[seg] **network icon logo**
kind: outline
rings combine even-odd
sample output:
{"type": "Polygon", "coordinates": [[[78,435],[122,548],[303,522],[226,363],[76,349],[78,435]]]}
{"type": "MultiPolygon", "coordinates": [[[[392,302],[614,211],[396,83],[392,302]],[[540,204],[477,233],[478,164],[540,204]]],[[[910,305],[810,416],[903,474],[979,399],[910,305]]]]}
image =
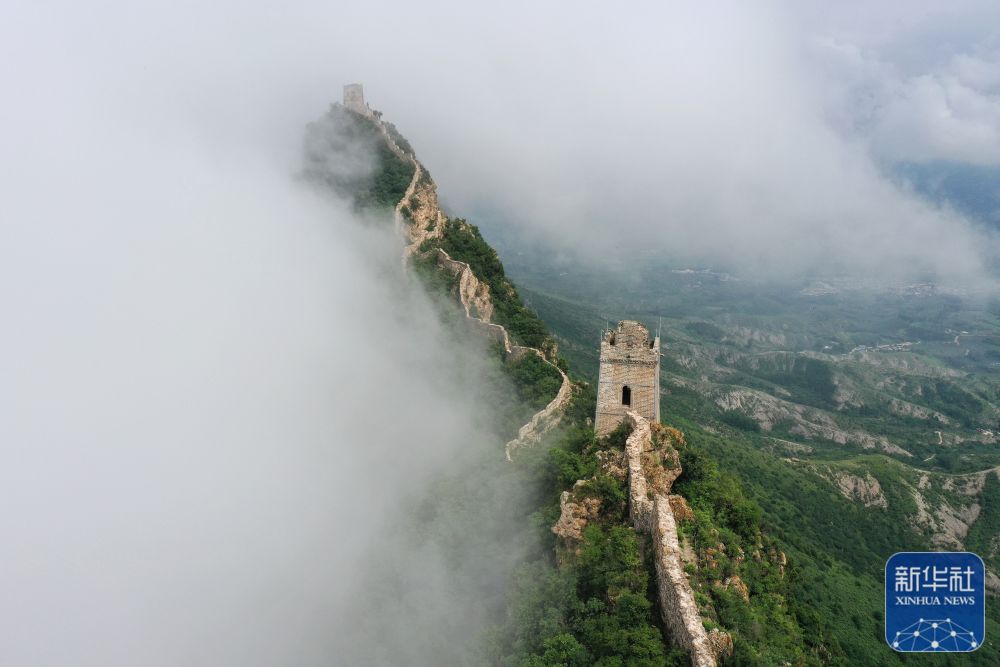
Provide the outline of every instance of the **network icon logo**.
{"type": "Polygon", "coordinates": [[[983,644],[985,632],[985,568],[982,560],[975,554],[964,552],[904,552],[893,555],[885,565],[885,638],[891,649],[902,652],[972,652],[983,644]]]}
{"type": "Polygon", "coordinates": [[[892,642],[892,647],[900,651],[917,652],[932,652],[936,651],[949,652],[965,652],[975,650],[979,645],[975,633],[953,622],[950,618],[934,620],[921,619],[900,631],[896,631],[895,636],[892,642]]]}

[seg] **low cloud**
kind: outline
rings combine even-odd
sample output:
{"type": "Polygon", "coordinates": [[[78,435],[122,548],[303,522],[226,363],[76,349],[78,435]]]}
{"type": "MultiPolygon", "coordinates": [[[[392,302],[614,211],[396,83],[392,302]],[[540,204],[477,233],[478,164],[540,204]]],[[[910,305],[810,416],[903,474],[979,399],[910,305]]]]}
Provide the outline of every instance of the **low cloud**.
{"type": "MultiPolygon", "coordinates": [[[[462,76],[442,66],[423,79],[428,89],[468,89],[435,108],[440,130],[422,118],[415,137],[454,208],[519,223],[529,243],[544,243],[577,253],[582,260],[620,264],[640,255],[659,254],[684,263],[722,264],[740,271],[786,276],[835,271],[885,280],[927,278],[983,285],[997,240],[952,211],[938,206],[899,186],[891,171],[893,160],[934,159],[981,161],[995,158],[996,104],[967,54],[939,49],[944,36],[898,35],[889,17],[874,23],[883,39],[897,38],[940,58],[940,62],[915,62],[863,32],[867,15],[860,5],[835,13],[833,24],[821,23],[824,12],[781,4],[746,6],[712,3],[622,13],[594,7],[573,18],[543,10],[532,15],[535,29],[519,37],[517,50],[486,56],[471,43],[490,38],[457,36],[449,46],[481,60],[482,81],[456,85],[433,79],[462,76]]],[[[514,34],[513,19],[501,13],[492,20],[490,33],[514,34]]],[[[968,27],[983,18],[972,9],[960,17],[968,27]]]]}
{"type": "Polygon", "coordinates": [[[479,522],[478,543],[443,554],[443,538],[412,543],[396,511],[422,503],[435,480],[459,478],[484,490],[478,505],[491,508],[524,494],[509,477],[492,484],[472,474],[491,452],[475,384],[477,353],[453,349],[426,300],[399,268],[397,240],[295,182],[302,128],[338,96],[342,83],[363,80],[369,99],[411,140],[458,215],[488,210],[522,233],[589,261],[619,262],[641,252],[787,274],[822,268],[886,275],[917,273],[980,280],[994,240],[894,184],[884,173],[886,160],[943,158],[987,162],[995,139],[995,52],[985,47],[990,7],[971,3],[944,17],[908,3],[891,6],[869,24],[869,6],[723,3],[546,6],[514,2],[484,10],[435,0],[423,4],[235,3],[6,3],[0,21],[5,104],[1,106],[0,297],[6,325],[0,333],[0,522],[6,545],[0,557],[1,662],[8,664],[328,664],[344,657],[353,637],[369,637],[386,663],[415,646],[414,663],[434,664],[453,643],[424,641],[434,627],[445,638],[468,637],[486,622],[462,606],[491,592],[494,605],[514,553],[497,555],[489,537],[510,534],[510,525],[479,522]],[[379,604],[356,605],[360,582],[380,582],[379,604]],[[408,634],[391,601],[424,614],[408,634]],[[910,33],[892,27],[901,14],[912,18],[910,33]]]}
{"type": "Polygon", "coordinates": [[[502,586],[519,551],[498,541],[518,518],[489,515],[498,490],[482,472],[503,461],[502,434],[492,433],[489,392],[506,389],[481,383],[484,351],[461,344],[439,321],[431,302],[400,266],[401,246],[388,221],[358,221],[345,205],[296,181],[304,125],[332,100],[332,87],[298,98],[279,74],[296,73],[293,56],[263,77],[264,54],[242,36],[240,54],[193,49],[197,35],[174,31],[185,13],[153,13],[167,32],[131,34],[146,19],[122,12],[93,15],[68,7],[58,20],[43,8],[24,8],[1,36],[21,58],[2,64],[13,98],[4,108],[2,173],[6,194],[0,202],[0,299],[6,324],[0,332],[0,523],[5,545],[0,554],[2,665],[306,665],[399,663],[405,648],[411,664],[440,664],[462,654],[484,626],[482,588],[502,586]],[[405,533],[414,506],[435,508],[434,485],[458,476],[480,492],[474,505],[493,520],[458,547],[444,541],[450,522],[424,519],[425,535],[405,533]],[[98,17],[126,32],[87,33],[98,17]],[[404,617],[398,611],[405,600],[420,600],[420,614],[404,617]],[[421,646],[413,640],[437,632],[447,645],[421,646]],[[239,80],[240,56],[253,62],[251,80],[239,80]],[[371,598],[390,579],[395,597],[371,598]]]}
{"type": "Polygon", "coordinates": [[[1000,54],[991,28],[1000,20],[1000,13],[994,3],[966,2],[942,4],[889,3],[873,16],[859,12],[856,3],[849,3],[831,12],[805,12],[803,32],[808,36],[808,63],[819,73],[832,123],[848,139],[853,137],[869,142],[875,158],[891,162],[947,161],[980,165],[1000,165],[1000,54]]]}

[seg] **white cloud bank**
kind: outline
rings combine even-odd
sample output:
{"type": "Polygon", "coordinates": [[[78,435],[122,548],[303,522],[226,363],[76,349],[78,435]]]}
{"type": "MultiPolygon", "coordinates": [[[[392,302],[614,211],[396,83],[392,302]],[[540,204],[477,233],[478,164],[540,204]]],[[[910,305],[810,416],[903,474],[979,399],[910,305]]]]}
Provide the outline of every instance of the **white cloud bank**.
{"type": "MultiPolygon", "coordinates": [[[[365,564],[394,526],[392,516],[475,443],[481,441],[475,358],[450,348],[422,293],[401,271],[399,242],[387,231],[359,225],[343,207],[311,193],[294,180],[304,121],[322,112],[333,87],[317,91],[322,105],[290,95],[281,73],[297,71],[288,61],[264,73],[265,54],[243,40],[240,55],[206,48],[177,26],[190,17],[184,9],[141,15],[128,8],[5,8],[0,39],[9,52],[1,67],[6,92],[2,127],[0,225],[0,511],[0,665],[346,665],[347,617],[380,612],[358,604],[358,583],[377,575],[365,564]]],[[[431,595],[424,602],[445,605],[411,624],[427,634],[427,624],[453,613],[461,618],[470,599],[431,595]]],[[[444,569],[432,546],[414,545],[422,560],[409,563],[415,577],[444,569]]],[[[434,664],[427,654],[414,653],[415,664],[434,664]]]]}
{"type": "Polygon", "coordinates": [[[855,134],[870,142],[875,156],[890,161],[925,161],[938,160],[985,165],[1000,165],[1000,38],[995,27],[1000,23],[1000,9],[995,3],[967,1],[952,3],[887,3],[874,8],[850,2],[829,10],[804,12],[803,29],[810,39],[810,62],[822,76],[835,124],[849,136],[855,134]]]}
{"type": "Polygon", "coordinates": [[[977,278],[991,240],[951,213],[931,208],[885,180],[877,165],[883,158],[928,156],[989,162],[996,120],[988,5],[963,5],[945,21],[903,2],[870,23],[868,2],[807,14],[795,5],[726,3],[608,5],[508,3],[487,8],[433,1],[426,3],[126,3],[12,2],[0,14],[0,183],[0,303],[5,321],[0,333],[0,591],[0,662],[7,664],[329,664],[343,638],[335,622],[359,557],[368,552],[394,499],[419,488],[465,445],[475,423],[458,409],[471,389],[450,368],[433,319],[398,274],[397,254],[386,236],[354,227],[348,215],[293,185],[300,131],[349,80],[364,80],[369,97],[411,139],[460,213],[481,205],[506,210],[514,221],[588,257],[641,250],[737,261],[751,267],[791,272],[826,265],[873,273],[914,270],[977,278]],[[893,40],[897,16],[914,16],[949,30],[893,40]],[[853,104],[873,77],[885,106],[853,104]],[[397,492],[386,498],[365,485],[372,480],[397,492]],[[830,44],[849,57],[817,57],[830,44]]]}

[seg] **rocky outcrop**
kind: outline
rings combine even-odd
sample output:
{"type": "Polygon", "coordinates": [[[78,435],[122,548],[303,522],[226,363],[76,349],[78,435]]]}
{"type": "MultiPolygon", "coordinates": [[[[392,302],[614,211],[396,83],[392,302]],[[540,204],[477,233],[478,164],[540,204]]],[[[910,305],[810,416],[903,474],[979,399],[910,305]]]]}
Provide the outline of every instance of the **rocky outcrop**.
{"type": "MultiPolygon", "coordinates": [[[[485,323],[489,323],[493,313],[493,305],[488,286],[476,277],[468,264],[454,260],[443,250],[437,247],[436,252],[438,266],[454,275],[458,280],[457,286],[459,301],[465,311],[466,316],[473,319],[478,319],[485,323]]],[[[509,340],[505,340],[505,349],[510,350],[509,340]]],[[[492,325],[502,330],[503,328],[498,325],[492,325]]]]}
{"type": "Polygon", "coordinates": [[[669,503],[676,520],[681,522],[694,520],[694,513],[683,496],[677,495],[669,495],[668,498],[669,503]]]}
{"type": "Polygon", "coordinates": [[[1000,577],[990,571],[987,571],[985,584],[988,591],[995,595],[1000,595],[1000,577]]]}
{"type": "Polygon", "coordinates": [[[708,639],[712,652],[718,660],[724,660],[730,657],[733,653],[734,646],[733,639],[731,635],[716,628],[711,630],[708,634],[708,639]]]}
{"type": "Polygon", "coordinates": [[[925,407],[910,402],[895,398],[891,398],[888,402],[888,407],[894,414],[906,417],[911,417],[923,420],[933,420],[941,424],[947,425],[950,424],[950,419],[944,414],[925,407]]]}
{"type": "Polygon", "coordinates": [[[972,502],[967,505],[956,507],[946,500],[942,499],[936,507],[932,507],[923,494],[918,490],[911,487],[911,492],[917,508],[916,524],[931,534],[931,542],[936,546],[953,550],[959,550],[963,548],[964,541],[972,524],[977,520],[982,509],[978,502],[972,502]]]}
{"type": "Polygon", "coordinates": [[[982,492],[988,476],[996,474],[1000,468],[991,468],[975,472],[952,475],[942,474],[933,475],[926,473],[921,474],[914,485],[906,484],[916,506],[916,514],[912,518],[914,528],[929,534],[932,542],[935,546],[951,550],[965,549],[965,540],[972,525],[979,519],[983,509],[982,492]]]}
{"type": "Polygon", "coordinates": [[[426,177],[422,168],[417,161],[414,179],[411,183],[412,191],[408,191],[397,208],[397,227],[409,241],[403,252],[404,262],[416,253],[424,242],[441,237],[445,228],[446,218],[439,208],[436,185],[426,177]]]}
{"type": "MultiPolygon", "coordinates": [[[[526,354],[536,354],[560,374],[561,384],[556,396],[541,410],[534,414],[529,422],[520,427],[517,436],[505,444],[505,451],[508,461],[517,449],[535,444],[550,430],[557,425],[572,396],[572,384],[568,376],[538,349],[514,345],[506,329],[501,325],[491,322],[494,308],[488,285],[477,277],[468,264],[454,259],[443,249],[435,248],[437,265],[457,278],[457,298],[464,311],[466,322],[473,331],[500,345],[507,360],[515,360],[526,354]]],[[[394,218],[396,227],[408,241],[403,252],[403,262],[407,261],[419,252],[423,243],[442,236],[447,218],[440,209],[435,185],[414,156],[402,150],[384,124],[377,117],[373,119],[390,149],[398,156],[414,165],[414,174],[404,195],[395,207],[394,218]]]]}
{"type": "Polygon", "coordinates": [[[614,449],[597,451],[596,456],[599,462],[601,472],[612,477],[620,482],[624,482],[627,478],[627,463],[625,453],[614,449]]]}
{"type": "Polygon", "coordinates": [[[650,491],[655,494],[669,495],[672,484],[680,475],[682,471],[679,454],[673,445],[673,441],[666,432],[667,427],[657,423],[651,423],[650,427],[652,439],[652,445],[650,449],[643,451],[642,456],[643,473],[650,491]]]}
{"type": "Polygon", "coordinates": [[[668,495],[673,481],[680,472],[679,461],[676,466],[676,474],[667,474],[650,483],[645,473],[654,459],[667,462],[675,461],[676,453],[664,437],[658,438],[660,447],[654,447],[654,427],[636,412],[628,411],[626,419],[633,429],[625,444],[628,474],[629,517],[636,530],[649,534],[653,543],[655,576],[663,622],[673,642],[689,651],[694,667],[715,667],[718,659],[732,651],[732,639],[727,633],[717,633],[711,639],[704,627],[690,582],[685,571],[673,507],[678,502],[668,495]]]}
{"type": "Polygon", "coordinates": [[[864,477],[842,472],[835,475],[835,481],[840,492],[845,497],[862,503],[867,507],[875,507],[886,508],[888,505],[878,480],[868,472],[864,477]]]}
{"type": "Polygon", "coordinates": [[[722,584],[724,588],[732,590],[740,596],[745,601],[749,602],[749,590],[742,578],[737,575],[734,575],[725,579],[722,584]]]}
{"type": "Polygon", "coordinates": [[[871,434],[861,430],[849,430],[841,428],[831,417],[822,411],[773,397],[764,392],[750,389],[740,389],[727,391],[716,397],[715,403],[724,411],[737,411],[750,417],[765,431],[770,431],[779,423],[790,424],[789,431],[794,434],[806,439],[817,437],[840,444],[854,444],[866,449],[877,449],[887,453],[911,457],[911,453],[892,443],[884,436],[871,434]]]}
{"type": "Polygon", "coordinates": [[[560,539],[560,548],[557,552],[558,559],[561,563],[567,554],[578,555],[583,538],[583,530],[590,521],[597,517],[600,511],[601,499],[597,497],[580,494],[580,487],[587,483],[583,480],[579,480],[571,491],[563,491],[560,498],[560,517],[550,530],[560,539]]]}

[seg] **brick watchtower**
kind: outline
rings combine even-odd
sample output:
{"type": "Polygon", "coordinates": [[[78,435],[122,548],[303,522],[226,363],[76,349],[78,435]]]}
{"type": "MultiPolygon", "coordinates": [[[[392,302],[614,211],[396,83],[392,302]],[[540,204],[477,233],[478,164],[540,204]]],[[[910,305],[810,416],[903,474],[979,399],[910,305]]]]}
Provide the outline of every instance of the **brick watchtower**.
{"type": "Polygon", "coordinates": [[[595,431],[598,436],[606,435],[615,429],[623,420],[627,411],[632,410],[654,423],[659,422],[659,375],[660,341],[658,335],[651,340],[648,329],[639,322],[626,320],[619,323],[616,329],[604,332],[601,346],[595,431]]]}

